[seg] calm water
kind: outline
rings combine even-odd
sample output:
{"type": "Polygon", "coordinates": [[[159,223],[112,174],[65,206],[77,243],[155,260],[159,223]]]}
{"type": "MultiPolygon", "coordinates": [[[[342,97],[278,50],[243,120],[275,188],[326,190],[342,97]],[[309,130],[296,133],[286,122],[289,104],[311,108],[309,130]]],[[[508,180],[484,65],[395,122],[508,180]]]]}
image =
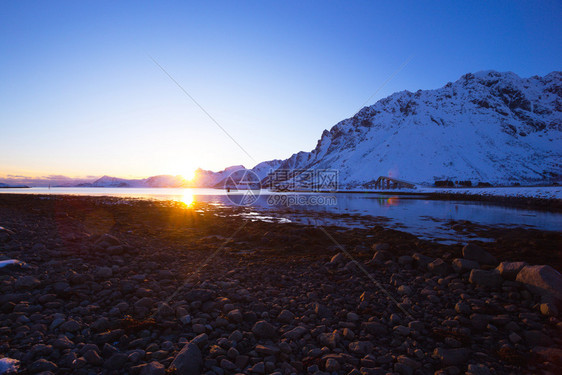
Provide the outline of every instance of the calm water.
{"type": "MultiPolygon", "coordinates": [[[[470,234],[460,234],[451,229],[450,221],[465,220],[484,225],[531,228],[553,231],[562,231],[562,214],[514,208],[487,203],[468,201],[444,201],[426,200],[422,197],[406,196],[396,196],[373,193],[301,194],[262,192],[256,201],[248,207],[248,212],[244,215],[254,220],[268,220],[297,222],[310,224],[356,226],[373,225],[379,223],[397,229],[407,231],[427,239],[439,239],[445,242],[463,242],[470,238],[470,234]],[[341,214],[334,219],[333,214],[341,214]]],[[[130,188],[33,188],[29,189],[0,189],[0,193],[56,194],[65,194],[182,201],[188,204],[195,202],[204,202],[228,206],[234,205],[233,200],[239,202],[243,196],[237,195],[233,196],[221,189],[130,188]]]]}

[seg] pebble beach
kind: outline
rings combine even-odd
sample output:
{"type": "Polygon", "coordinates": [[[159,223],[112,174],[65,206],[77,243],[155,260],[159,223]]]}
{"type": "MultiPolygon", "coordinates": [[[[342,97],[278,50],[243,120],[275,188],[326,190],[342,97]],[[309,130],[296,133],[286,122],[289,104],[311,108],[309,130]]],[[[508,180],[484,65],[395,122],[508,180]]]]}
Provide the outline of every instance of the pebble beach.
{"type": "MultiPolygon", "coordinates": [[[[24,374],[358,374],[557,374],[562,366],[561,278],[562,234],[529,229],[485,228],[496,238],[490,243],[475,242],[443,245],[379,225],[364,228],[322,227],[244,219],[239,214],[244,208],[223,208],[201,203],[186,204],[100,197],[40,196],[0,195],[0,315],[0,372],[24,374]]],[[[460,229],[472,224],[458,223],[460,229]]]]}

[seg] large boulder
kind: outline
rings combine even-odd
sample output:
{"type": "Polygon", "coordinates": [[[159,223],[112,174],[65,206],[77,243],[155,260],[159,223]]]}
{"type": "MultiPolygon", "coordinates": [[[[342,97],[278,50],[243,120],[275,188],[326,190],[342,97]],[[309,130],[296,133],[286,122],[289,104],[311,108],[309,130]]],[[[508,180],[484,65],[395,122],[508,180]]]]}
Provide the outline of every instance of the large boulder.
{"type": "Polygon", "coordinates": [[[356,342],[351,342],[348,346],[350,351],[353,353],[362,355],[370,354],[373,350],[373,344],[369,341],[354,341],[356,342]]]}
{"type": "Polygon", "coordinates": [[[283,323],[290,323],[294,320],[295,316],[291,311],[287,310],[282,310],[279,314],[277,318],[277,320],[283,323]]]}
{"type": "Polygon", "coordinates": [[[375,252],[382,251],[386,251],[390,249],[390,245],[387,243],[376,243],[371,246],[371,247],[375,252]]]}
{"type": "Polygon", "coordinates": [[[432,262],[434,259],[420,253],[414,253],[412,257],[414,260],[414,265],[421,268],[427,268],[428,264],[432,262]]]}
{"type": "Polygon", "coordinates": [[[385,335],[387,334],[387,330],[386,326],[381,323],[373,321],[369,322],[365,322],[361,324],[363,330],[364,329],[370,334],[377,336],[381,335],[385,335]]]}
{"type": "Polygon", "coordinates": [[[107,248],[113,246],[117,246],[121,245],[121,241],[117,238],[114,236],[110,234],[105,234],[101,236],[95,241],[95,245],[102,248],[107,248]]]}
{"type": "Polygon", "coordinates": [[[307,333],[308,331],[305,327],[299,326],[298,326],[293,329],[284,333],[282,337],[291,340],[296,340],[307,333]]]}
{"type": "Polygon", "coordinates": [[[526,262],[501,262],[496,269],[504,279],[509,280],[515,280],[517,275],[524,267],[528,265],[526,262]]]}
{"type": "Polygon", "coordinates": [[[473,269],[470,274],[469,278],[469,282],[478,285],[494,288],[500,287],[503,281],[501,275],[497,272],[493,271],[489,271],[477,269],[473,269]]]}
{"type": "Polygon", "coordinates": [[[329,263],[333,265],[336,265],[341,264],[345,262],[346,258],[344,254],[340,252],[340,253],[335,254],[331,259],[329,263]]]}
{"type": "Polygon", "coordinates": [[[335,349],[338,345],[342,338],[338,330],[334,330],[333,332],[323,333],[322,333],[318,336],[318,340],[322,346],[326,346],[332,349],[335,349]]]}
{"type": "Polygon", "coordinates": [[[20,270],[24,268],[28,267],[26,263],[22,261],[15,259],[8,259],[4,260],[0,260],[0,272],[6,273],[10,273],[16,270],[20,270]]]}
{"type": "Polygon", "coordinates": [[[451,267],[444,261],[440,258],[436,259],[427,265],[428,269],[433,273],[440,276],[446,276],[451,273],[451,267]]]}
{"type": "Polygon", "coordinates": [[[53,372],[57,372],[58,368],[58,366],[54,363],[43,358],[40,358],[28,366],[28,370],[30,373],[34,373],[53,372]]]}
{"type": "Polygon", "coordinates": [[[327,318],[331,317],[332,313],[330,309],[327,307],[319,303],[314,303],[313,305],[314,311],[317,316],[321,318],[327,318]]]}
{"type": "Polygon", "coordinates": [[[558,316],[558,313],[559,315],[558,309],[554,303],[548,302],[544,302],[546,303],[541,303],[540,308],[541,313],[546,316],[558,316]]]}
{"type": "Polygon", "coordinates": [[[15,287],[18,289],[33,289],[39,287],[41,284],[40,280],[39,280],[33,276],[22,276],[18,278],[17,278],[15,282],[15,287]]]}
{"type": "Polygon", "coordinates": [[[562,302],[562,275],[553,268],[547,265],[538,265],[534,266],[524,266],[517,275],[516,280],[526,285],[529,290],[534,293],[542,296],[554,298],[558,303],[562,302]]]}
{"type": "Polygon", "coordinates": [[[14,232],[8,229],[1,226],[0,227],[0,242],[5,242],[9,240],[12,235],[14,235],[14,232]]]}
{"type": "Polygon", "coordinates": [[[266,339],[268,338],[272,338],[276,336],[277,332],[276,328],[271,324],[268,322],[264,320],[255,323],[252,329],[252,331],[257,337],[266,339]]]}
{"type": "Polygon", "coordinates": [[[140,375],[165,375],[165,369],[163,365],[158,362],[154,361],[151,362],[140,366],[141,372],[140,370],[140,375]]]}
{"type": "Polygon", "coordinates": [[[498,260],[491,254],[479,246],[470,242],[469,244],[462,248],[462,254],[463,258],[477,262],[481,264],[486,264],[492,266],[498,265],[498,260]]]}
{"type": "Polygon", "coordinates": [[[497,265],[498,263],[497,259],[492,255],[486,251],[481,247],[472,243],[465,245],[462,250],[463,258],[475,261],[481,264],[490,265],[497,265]]]}
{"type": "Polygon", "coordinates": [[[175,370],[175,374],[180,375],[200,375],[203,364],[203,360],[201,352],[199,348],[196,344],[190,342],[184,346],[176,356],[170,366],[170,370],[171,369],[175,370]]]}
{"type": "Polygon", "coordinates": [[[472,270],[472,269],[476,269],[480,268],[478,262],[471,260],[459,258],[457,258],[452,261],[452,266],[455,271],[455,272],[460,273],[468,272],[472,270]]]}
{"type": "Polygon", "coordinates": [[[101,266],[96,269],[94,273],[94,277],[99,280],[103,280],[111,278],[113,274],[112,268],[103,266],[101,266]]]}
{"type": "Polygon", "coordinates": [[[204,289],[193,289],[189,291],[184,295],[184,299],[189,302],[198,301],[205,302],[213,299],[215,294],[212,290],[204,289]]]}
{"type": "Polygon", "coordinates": [[[389,252],[385,250],[380,250],[376,251],[371,260],[370,263],[381,264],[388,260],[392,260],[392,254],[389,252]]]}
{"type": "Polygon", "coordinates": [[[412,257],[408,255],[403,255],[398,258],[398,263],[403,266],[411,265],[412,264],[414,260],[413,257],[412,257]]]}

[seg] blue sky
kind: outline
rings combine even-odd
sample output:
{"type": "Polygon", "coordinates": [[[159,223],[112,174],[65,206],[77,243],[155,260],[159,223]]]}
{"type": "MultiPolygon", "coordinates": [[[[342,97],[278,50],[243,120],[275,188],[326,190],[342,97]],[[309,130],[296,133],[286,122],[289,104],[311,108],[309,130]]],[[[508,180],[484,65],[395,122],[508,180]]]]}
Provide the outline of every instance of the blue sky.
{"type": "Polygon", "coordinates": [[[513,71],[521,76],[543,75],[561,68],[562,57],[561,2],[477,1],[458,2],[394,1],[210,1],[206,2],[164,1],[0,1],[0,178],[10,175],[36,176],[63,175],[76,177],[110,175],[125,177],[145,177],[157,174],[186,174],[198,167],[215,170],[239,163],[249,167],[263,160],[289,157],[293,152],[312,150],[323,130],[354,114],[405,61],[412,59],[368,104],[401,90],[433,89],[459,78],[462,74],[483,70],[513,71]],[[152,62],[150,55],[206,109],[253,158],[247,156],[152,62]]]}

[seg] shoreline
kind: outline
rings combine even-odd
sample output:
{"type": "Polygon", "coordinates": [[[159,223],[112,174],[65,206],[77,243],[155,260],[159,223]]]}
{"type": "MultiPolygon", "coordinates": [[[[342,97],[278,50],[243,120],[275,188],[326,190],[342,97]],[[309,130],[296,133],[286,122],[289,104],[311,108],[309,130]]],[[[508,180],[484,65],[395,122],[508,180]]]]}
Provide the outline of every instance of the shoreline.
{"type": "Polygon", "coordinates": [[[504,196],[483,195],[456,193],[430,193],[427,199],[446,200],[457,200],[472,201],[487,202],[499,205],[514,207],[520,207],[528,209],[540,210],[556,212],[562,212],[562,199],[552,199],[528,197],[504,196]]]}
{"type": "MultiPolygon", "coordinates": [[[[536,256],[534,250],[538,250],[538,245],[544,245],[542,239],[546,238],[550,249],[557,249],[557,244],[562,242],[562,232],[543,230],[531,228],[512,228],[501,226],[485,225],[464,220],[453,221],[449,223],[458,231],[466,231],[489,240],[482,241],[478,238],[471,240],[463,240],[447,244],[427,239],[422,239],[418,236],[404,230],[386,227],[386,222],[368,215],[341,213],[318,212],[319,217],[325,217],[333,219],[332,221],[345,220],[351,217],[363,219],[363,227],[349,227],[345,224],[340,225],[332,224],[327,225],[340,233],[351,233],[353,237],[367,235],[374,227],[389,232],[398,237],[403,237],[421,243],[429,244],[433,248],[440,248],[439,252],[431,254],[435,256],[442,256],[446,248],[453,248],[450,252],[460,250],[461,243],[465,244],[469,241],[478,243],[499,257],[513,257],[533,264],[536,256]],[[509,249],[516,244],[530,242],[515,249],[509,249]],[[502,243],[500,248],[490,249],[499,243],[502,243]]],[[[298,229],[307,230],[316,226],[296,221],[286,222],[253,221],[251,217],[243,215],[252,210],[252,206],[218,206],[203,202],[196,202],[194,206],[189,207],[181,201],[162,199],[150,199],[138,197],[101,196],[54,194],[0,194],[0,208],[4,201],[14,201],[28,205],[29,197],[33,197],[32,203],[77,202],[78,205],[99,205],[111,207],[115,205],[133,211],[137,210],[141,207],[153,208],[160,207],[171,210],[178,210],[183,213],[188,212],[194,213],[201,207],[220,215],[220,219],[229,219],[237,223],[241,220],[250,220],[254,224],[294,227],[298,229]],[[12,197],[4,200],[3,197],[12,197]]],[[[544,263],[551,264],[562,273],[562,248],[548,254],[541,253],[544,263]]],[[[447,200],[444,196],[440,196],[435,200],[447,200]]],[[[279,211],[281,217],[285,211],[279,211]]],[[[514,207],[507,203],[506,206],[514,207]]],[[[32,206],[27,208],[33,210],[32,206]]],[[[155,220],[160,218],[150,218],[155,220]]]]}
{"type": "MultiPolygon", "coordinates": [[[[442,245],[378,225],[363,229],[347,229],[336,226],[321,228],[301,224],[252,221],[231,214],[244,212],[244,208],[223,208],[197,203],[191,208],[182,203],[119,198],[51,195],[45,196],[0,194],[0,225],[13,233],[0,230],[0,256],[26,262],[26,267],[0,268],[0,334],[3,355],[20,361],[22,374],[48,371],[65,374],[112,373],[142,374],[171,368],[188,362],[203,373],[227,374],[298,373],[376,374],[390,372],[425,374],[486,370],[499,374],[554,371],[559,365],[555,350],[562,350],[562,325],[557,317],[541,312],[542,300],[508,276],[494,279],[493,283],[471,281],[472,270],[454,268],[456,260],[464,257],[463,244],[442,245]]],[[[499,261],[527,261],[531,264],[548,264],[560,270],[562,233],[523,229],[481,228],[494,233],[495,242],[476,244],[499,261]]],[[[479,269],[486,273],[496,266],[480,263],[479,269]]],[[[457,223],[468,228],[472,223],[457,223]]]]}
{"type": "MultiPolygon", "coordinates": [[[[504,206],[519,207],[530,209],[558,212],[562,212],[562,199],[558,198],[546,198],[519,196],[476,194],[446,191],[447,192],[429,191],[421,191],[417,192],[413,191],[387,190],[367,191],[342,190],[333,192],[319,192],[323,194],[335,193],[356,194],[365,194],[363,193],[375,194],[418,197],[429,200],[471,201],[488,202],[504,206]]],[[[301,191],[295,190],[286,193],[312,193],[309,191],[301,191]]],[[[477,190],[487,188],[471,188],[477,190]]],[[[466,190],[466,188],[458,188],[466,190]]],[[[512,187],[505,187],[506,189],[512,187]]]]}
{"type": "MultiPolygon", "coordinates": [[[[299,193],[312,194],[373,194],[414,197],[418,197],[427,200],[458,201],[484,202],[502,206],[552,212],[562,212],[562,199],[552,197],[548,198],[540,197],[509,195],[475,194],[467,193],[468,188],[458,188],[464,192],[455,192],[450,189],[443,189],[443,192],[432,190],[432,188],[428,191],[407,191],[393,190],[385,191],[381,190],[375,191],[340,190],[336,191],[319,191],[319,192],[300,190],[287,191],[281,192],[285,194],[299,194],[299,193]]],[[[21,193],[15,192],[3,193],[4,194],[17,195],[36,195],[52,196],[61,195],[91,197],[113,197],[123,199],[129,199],[129,197],[123,197],[108,195],[95,195],[64,193],[44,194],[43,192],[21,193]]],[[[530,187],[502,187],[497,189],[527,189],[530,187]]],[[[487,188],[469,188],[475,191],[485,192],[487,188]]],[[[129,188],[119,188],[125,191],[129,188]]],[[[148,199],[140,197],[134,199],[148,199]]],[[[275,194],[280,192],[270,191],[275,194]]],[[[556,186],[544,186],[554,188],[556,186]]],[[[222,191],[225,189],[216,189],[222,191]]]]}

